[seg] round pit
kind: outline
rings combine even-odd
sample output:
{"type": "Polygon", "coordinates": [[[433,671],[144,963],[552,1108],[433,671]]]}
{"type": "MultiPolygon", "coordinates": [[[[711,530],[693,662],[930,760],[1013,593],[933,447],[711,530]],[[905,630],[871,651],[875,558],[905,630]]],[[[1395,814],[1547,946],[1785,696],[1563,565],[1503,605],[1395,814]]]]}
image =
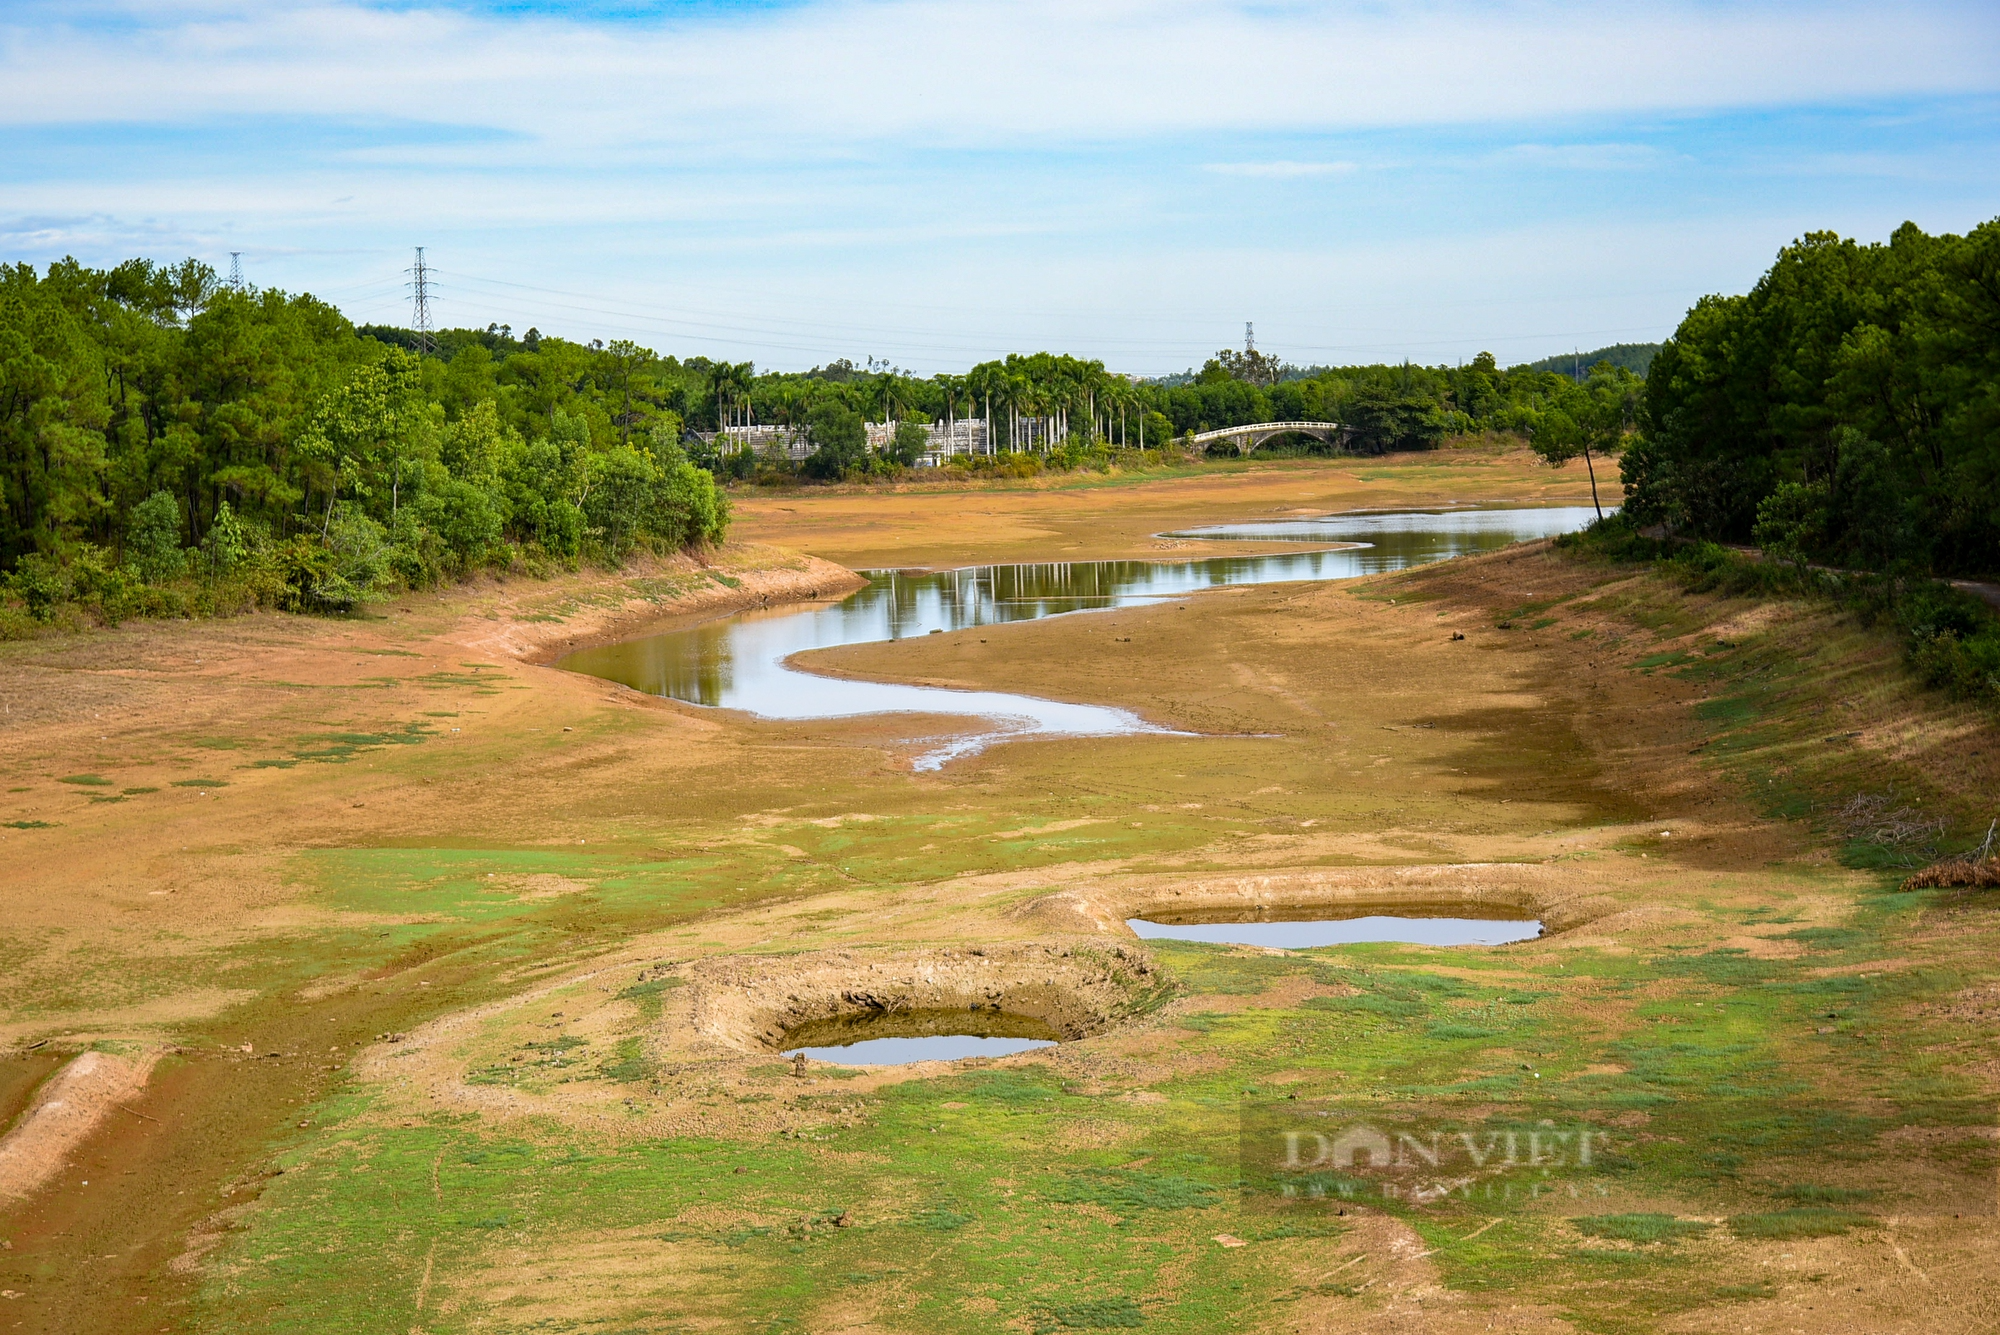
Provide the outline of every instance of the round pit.
{"type": "MultiPolygon", "coordinates": [[[[730,957],[703,961],[688,970],[686,1017],[691,1039],[701,1047],[746,1053],[791,1053],[804,1048],[839,1049],[880,1042],[908,1047],[911,1040],[992,1039],[1039,1043],[1074,1041],[1102,1032],[1123,1018],[1158,1004],[1169,990],[1143,950],[1124,944],[1023,942],[969,948],[917,948],[892,952],[836,950],[780,957],[730,957]]],[[[826,1058],[862,1064],[860,1052],[826,1058]]],[[[898,1057],[892,1064],[948,1057],[898,1057]]]]}

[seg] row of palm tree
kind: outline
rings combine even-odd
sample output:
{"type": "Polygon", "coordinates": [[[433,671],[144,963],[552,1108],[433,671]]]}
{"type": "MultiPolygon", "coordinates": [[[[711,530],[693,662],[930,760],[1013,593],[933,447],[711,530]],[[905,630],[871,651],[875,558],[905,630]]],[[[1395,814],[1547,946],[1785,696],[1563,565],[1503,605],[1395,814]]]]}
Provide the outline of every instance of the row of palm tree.
{"type": "Polygon", "coordinates": [[[834,378],[814,375],[755,375],[751,364],[716,363],[708,368],[706,391],[717,425],[727,428],[767,424],[798,428],[821,402],[834,397],[873,420],[894,421],[913,416],[954,425],[971,419],[985,423],[989,450],[1049,451],[1070,442],[1128,445],[1162,444],[1158,438],[1146,442],[1143,419],[1150,405],[1137,383],[1107,371],[1101,362],[1043,353],[983,363],[961,375],[942,373],[923,381],[887,371],[834,378]]]}

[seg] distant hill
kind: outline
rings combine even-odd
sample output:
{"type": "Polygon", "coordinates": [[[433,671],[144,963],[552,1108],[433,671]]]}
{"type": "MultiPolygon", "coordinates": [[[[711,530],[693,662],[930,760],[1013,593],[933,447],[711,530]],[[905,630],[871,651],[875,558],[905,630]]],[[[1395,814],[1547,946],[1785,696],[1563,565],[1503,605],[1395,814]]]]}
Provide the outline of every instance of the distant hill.
{"type": "Polygon", "coordinates": [[[1641,376],[1645,375],[1654,356],[1662,345],[1658,343],[1627,343],[1612,345],[1594,350],[1553,356],[1511,369],[1525,369],[1535,371],[1587,374],[1589,368],[1601,360],[1626,368],[1641,376]]]}

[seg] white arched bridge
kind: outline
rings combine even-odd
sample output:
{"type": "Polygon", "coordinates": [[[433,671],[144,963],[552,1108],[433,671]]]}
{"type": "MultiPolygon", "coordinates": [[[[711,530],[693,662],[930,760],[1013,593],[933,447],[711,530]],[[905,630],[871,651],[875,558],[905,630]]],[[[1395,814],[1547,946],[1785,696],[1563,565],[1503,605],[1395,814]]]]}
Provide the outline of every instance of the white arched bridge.
{"type": "Polygon", "coordinates": [[[1280,421],[1221,428],[1194,434],[1191,438],[1194,444],[1204,447],[1215,442],[1227,440],[1236,446],[1241,454],[1247,454],[1272,437],[1292,433],[1310,435],[1333,444],[1341,444],[1354,430],[1335,422],[1313,421],[1280,421]]]}

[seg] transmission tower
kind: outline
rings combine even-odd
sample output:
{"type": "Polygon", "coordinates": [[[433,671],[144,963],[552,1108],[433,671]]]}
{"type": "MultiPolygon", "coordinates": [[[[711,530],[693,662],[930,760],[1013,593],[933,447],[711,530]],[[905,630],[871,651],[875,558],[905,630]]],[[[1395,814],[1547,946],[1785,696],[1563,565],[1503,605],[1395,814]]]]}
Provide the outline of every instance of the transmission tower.
{"type": "Polygon", "coordinates": [[[1245,330],[1245,350],[1246,356],[1255,353],[1254,334],[1254,328],[1252,322],[1246,321],[1245,330]]]}
{"type": "Polygon", "coordinates": [[[430,278],[425,256],[425,247],[415,247],[415,263],[408,272],[412,275],[411,287],[413,298],[413,327],[420,352],[427,355],[435,352],[430,301],[430,278]]]}
{"type": "Polygon", "coordinates": [[[244,281],[240,259],[241,252],[231,251],[231,263],[228,284],[234,290],[241,291],[244,286],[244,281]]]}

